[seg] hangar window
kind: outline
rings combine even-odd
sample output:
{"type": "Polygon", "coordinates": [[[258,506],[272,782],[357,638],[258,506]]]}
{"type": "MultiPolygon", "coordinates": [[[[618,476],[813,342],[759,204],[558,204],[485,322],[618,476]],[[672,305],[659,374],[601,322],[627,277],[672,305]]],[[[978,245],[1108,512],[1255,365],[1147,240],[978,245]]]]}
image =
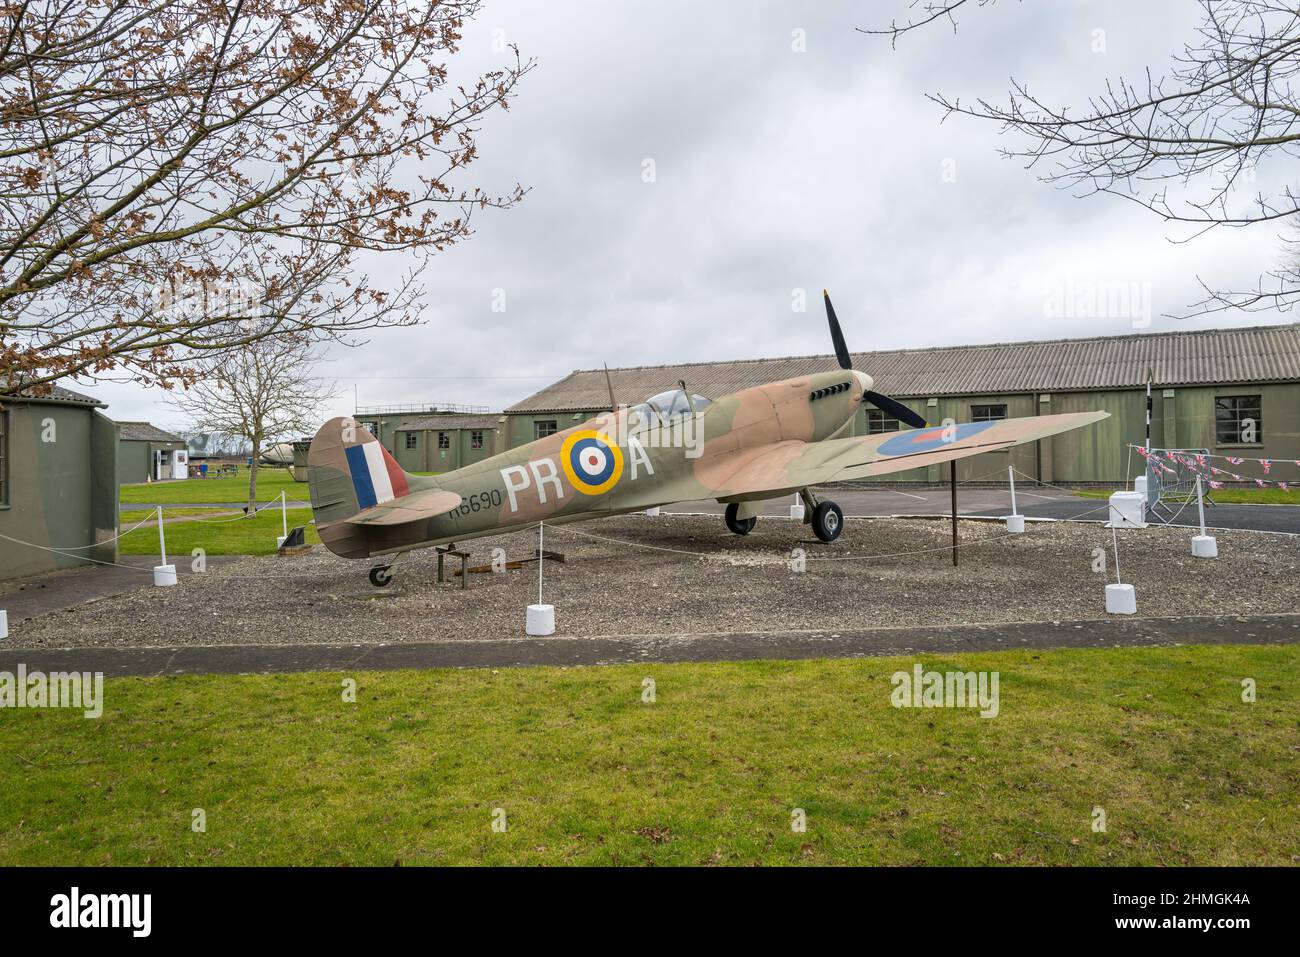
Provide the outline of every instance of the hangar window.
{"type": "Polygon", "coordinates": [[[438,432],[438,449],[442,450],[446,450],[450,448],[450,440],[448,432],[438,432]]]}
{"type": "Polygon", "coordinates": [[[360,423],[362,427],[373,435],[378,436],[380,432],[380,424],[376,421],[362,421],[360,423]]]}
{"type": "Polygon", "coordinates": [[[1261,444],[1263,440],[1261,395],[1229,396],[1216,397],[1215,403],[1216,421],[1216,443],[1221,444],[1261,444]]]}
{"type": "Polygon", "coordinates": [[[405,432],[405,448],[408,450],[415,450],[418,446],[418,433],[414,432],[405,432]]]}
{"type": "Polygon", "coordinates": [[[8,411],[0,411],[0,505],[9,505],[8,463],[9,459],[8,438],[8,411]]]}
{"type": "Polygon", "coordinates": [[[1003,420],[1007,418],[1007,404],[982,404],[971,406],[971,422],[983,422],[1003,420]]]}
{"type": "Polygon", "coordinates": [[[471,449],[479,450],[483,448],[484,442],[483,431],[479,430],[471,430],[471,449]]]}
{"type": "Polygon", "coordinates": [[[901,427],[900,421],[877,409],[869,409],[865,412],[867,416],[867,434],[878,434],[899,431],[901,427]]]}
{"type": "Polygon", "coordinates": [[[539,439],[556,433],[558,429],[556,420],[541,420],[534,423],[535,429],[535,438],[539,439]]]}

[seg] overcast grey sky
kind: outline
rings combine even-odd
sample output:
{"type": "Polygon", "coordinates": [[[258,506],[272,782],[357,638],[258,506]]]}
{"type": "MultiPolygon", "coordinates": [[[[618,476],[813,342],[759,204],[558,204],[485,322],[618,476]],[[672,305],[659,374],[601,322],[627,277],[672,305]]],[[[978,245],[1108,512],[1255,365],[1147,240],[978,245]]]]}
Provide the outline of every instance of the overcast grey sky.
{"type": "MultiPolygon", "coordinates": [[[[321,417],[351,411],[354,383],[362,404],[445,401],[505,407],[575,368],[823,353],[831,350],[818,294],[829,286],[852,350],[1132,333],[1132,316],[1060,316],[1052,297],[1087,284],[1137,284],[1152,297],[1150,331],[1291,321],[1289,316],[1258,314],[1179,322],[1160,318],[1198,299],[1197,276],[1222,287],[1248,287],[1281,256],[1275,229],[1221,231],[1182,246],[1168,240],[1183,235],[1137,207],[1110,196],[1079,201],[997,154],[997,127],[956,116],[945,123],[925,92],[1001,99],[1012,74],[1050,102],[1082,104],[1107,78],[1163,69],[1200,20],[1193,0],[1007,0],[962,15],[958,33],[938,23],[890,48],[888,39],[854,32],[907,14],[907,2],[750,2],[490,0],[452,63],[462,76],[503,62],[502,37],[539,61],[510,110],[487,120],[469,182],[501,192],[519,181],[532,190],[518,209],[481,213],[473,239],[438,256],[422,278],[429,292],[425,326],[374,332],[363,348],[333,351],[325,368],[345,390],[321,417]],[[791,309],[795,289],[807,290],[807,312],[791,309]],[[494,291],[504,290],[505,312],[493,311],[494,291]],[[654,161],[654,182],[643,181],[646,159],[654,161]]],[[[111,417],[185,426],[164,393],[125,385],[81,386],[109,403],[111,417]]],[[[401,274],[401,262],[381,260],[370,268],[401,274]]]]}

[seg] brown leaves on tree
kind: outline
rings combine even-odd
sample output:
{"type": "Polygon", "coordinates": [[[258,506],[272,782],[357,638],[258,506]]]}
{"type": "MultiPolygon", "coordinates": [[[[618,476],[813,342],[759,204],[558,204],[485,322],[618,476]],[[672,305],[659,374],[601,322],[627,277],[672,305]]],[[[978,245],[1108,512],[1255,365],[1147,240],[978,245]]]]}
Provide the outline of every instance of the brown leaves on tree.
{"type": "Polygon", "coordinates": [[[459,181],[478,154],[474,138],[485,115],[505,107],[532,64],[514,53],[505,66],[455,86],[449,68],[464,22],[479,13],[480,1],[411,3],[398,0],[318,0],[290,7],[268,0],[232,4],[170,0],[144,7],[114,0],[0,6],[0,190],[7,214],[0,218],[0,391],[41,386],[70,375],[94,372],[155,382],[191,377],[196,364],[267,337],[345,338],[354,331],[416,322],[424,292],[416,277],[430,255],[469,236],[475,209],[509,207],[523,199],[522,187],[496,197],[459,181]],[[359,253],[399,254],[405,270],[385,269],[381,282],[359,269],[359,253]]]}

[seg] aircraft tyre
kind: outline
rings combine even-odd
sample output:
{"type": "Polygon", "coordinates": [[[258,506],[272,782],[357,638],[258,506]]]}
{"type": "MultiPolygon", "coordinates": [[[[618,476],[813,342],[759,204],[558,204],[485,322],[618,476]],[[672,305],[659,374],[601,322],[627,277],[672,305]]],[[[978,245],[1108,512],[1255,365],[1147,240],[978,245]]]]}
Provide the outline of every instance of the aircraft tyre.
{"type": "Polygon", "coordinates": [[[725,510],[725,521],[729,530],[735,534],[743,536],[752,531],[756,524],[757,518],[753,517],[743,520],[737,518],[739,503],[730,503],[725,510]]]}
{"type": "Polygon", "coordinates": [[[837,539],[843,530],[844,519],[842,511],[838,505],[830,501],[822,501],[813,512],[811,524],[816,537],[823,542],[829,543],[837,539]]]}
{"type": "Polygon", "coordinates": [[[390,584],[393,578],[392,565],[382,565],[371,568],[369,572],[369,580],[371,584],[377,587],[384,587],[390,584]]]}

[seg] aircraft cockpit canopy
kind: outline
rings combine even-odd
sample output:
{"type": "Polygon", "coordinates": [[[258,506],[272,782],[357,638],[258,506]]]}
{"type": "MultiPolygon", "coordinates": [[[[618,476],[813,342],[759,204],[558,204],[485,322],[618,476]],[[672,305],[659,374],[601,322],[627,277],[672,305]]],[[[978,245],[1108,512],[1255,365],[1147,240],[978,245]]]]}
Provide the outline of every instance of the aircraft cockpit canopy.
{"type": "Polygon", "coordinates": [[[696,413],[701,413],[711,404],[711,400],[697,394],[691,394],[689,401],[686,393],[682,388],[658,393],[632,409],[638,416],[642,422],[651,422],[660,421],[669,422],[690,416],[692,402],[696,413]]]}

